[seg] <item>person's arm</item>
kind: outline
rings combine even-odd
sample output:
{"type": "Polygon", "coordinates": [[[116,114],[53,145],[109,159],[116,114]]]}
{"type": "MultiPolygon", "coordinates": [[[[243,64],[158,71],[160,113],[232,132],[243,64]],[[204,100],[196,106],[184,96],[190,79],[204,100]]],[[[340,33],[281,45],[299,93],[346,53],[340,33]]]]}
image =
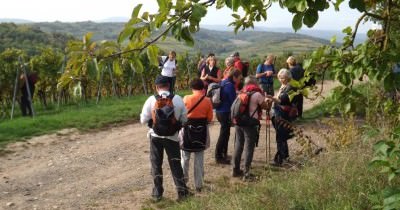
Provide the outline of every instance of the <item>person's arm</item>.
{"type": "Polygon", "coordinates": [[[183,124],[187,122],[187,110],[181,97],[177,95],[175,95],[174,98],[175,100],[173,102],[176,108],[179,108],[180,110],[181,116],[180,114],[179,121],[183,124]]]}
{"type": "Polygon", "coordinates": [[[207,121],[210,122],[212,121],[213,117],[213,109],[211,101],[209,98],[203,98],[206,100],[207,104],[207,111],[208,109],[207,116],[207,121]]]}
{"type": "Polygon", "coordinates": [[[256,73],[256,77],[257,79],[260,78],[266,74],[262,72],[262,65],[264,64],[259,64],[257,67],[256,73]]]}
{"type": "Polygon", "coordinates": [[[154,96],[150,96],[146,101],[143,106],[142,111],[140,115],[140,120],[141,124],[147,124],[152,118],[151,108],[151,104],[153,100],[154,96]]]}
{"type": "Polygon", "coordinates": [[[231,83],[225,85],[229,87],[225,88],[228,90],[227,93],[227,97],[230,104],[232,104],[234,101],[236,97],[236,90],[235,86],[231,83]]]}
{"type": "Polygon", "coordinates": [[[205,68],[203,68],[200,79],[204,81],[207,79],[208,75],[209,74],[205,74],[205,68]]]}

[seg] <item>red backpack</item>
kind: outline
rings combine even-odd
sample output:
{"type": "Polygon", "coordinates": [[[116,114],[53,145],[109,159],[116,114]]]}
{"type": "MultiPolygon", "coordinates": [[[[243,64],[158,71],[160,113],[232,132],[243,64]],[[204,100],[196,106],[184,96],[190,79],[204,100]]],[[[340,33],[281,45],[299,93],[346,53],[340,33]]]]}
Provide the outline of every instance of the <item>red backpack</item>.
{"type": "Polygon", "coordinates": [[[256,92],[254,91],[250,91],[252,92],[240,92],[236,99],[234,101],[231,107],[231,117],[232,121],[235,125],[242,126],[252,126],[259,125],[260,123],[258,119],[254,118],[254,116],[257,111],[257,108],[253,113],[249,114],[250,100],[251,96],[256,92]]]}

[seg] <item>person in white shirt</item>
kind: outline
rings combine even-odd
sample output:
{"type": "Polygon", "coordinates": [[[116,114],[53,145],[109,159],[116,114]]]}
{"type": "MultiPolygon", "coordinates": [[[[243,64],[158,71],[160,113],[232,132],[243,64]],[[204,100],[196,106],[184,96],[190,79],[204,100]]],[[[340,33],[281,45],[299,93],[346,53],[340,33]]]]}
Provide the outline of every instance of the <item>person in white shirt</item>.
{"type": "Polygon", "coordinates": [[[168,77],[170,85],[169,91],[172,95],[175,91],[175,88],[177,69],[176,52],[174,51],[170,51],[167,60],[167,56],[161,56],[162,62],[162,68],[161,75],[167,77],[168,77]]]}
{"type": "Polygon", "coordinates": [[[178,130],[172,136],[163,136],[157,135],[153,128],[153,118],[154,106],[156,105],[157,101],[156,97],[162,97],[164,98],[171,97],[174,109],[175,119],[183,124],[187,121],[187,111],[181,96],[171,94],[169,91],[169,78],[162,76],[158,76],[155,81],[157,93],[157,95],[149,97],[144,104],[140,117],[140,122],[143,124],[147,124],[150,128],[148,135],[150,139],[150,149],[151,171],[153,177],[154,185],[152,193],[152,197],[157,201],[161,199],[164,191],[163,186],[163,176],[162,167],[164,150],[166,151],[171,171],[178,194],[178,199],[183,199],[189,195],[188,189],[185,183],[181,163],[180,149],[178,137],[178,130]]]}

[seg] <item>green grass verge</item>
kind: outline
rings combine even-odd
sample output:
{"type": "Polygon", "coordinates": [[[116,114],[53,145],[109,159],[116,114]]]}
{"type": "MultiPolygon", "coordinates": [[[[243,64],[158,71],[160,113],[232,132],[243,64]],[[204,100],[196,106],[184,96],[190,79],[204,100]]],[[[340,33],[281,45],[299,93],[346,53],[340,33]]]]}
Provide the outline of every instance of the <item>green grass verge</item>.
{"type": "MultiPolygon", "coordinates": [[[[80,103],[80,105],[68,105],[60,107],[60,109],[50,106],[48,110],[44,110],[37,106],[37,114],[34,118],[18,116],[12,120],[5,120],[0,123],[0,148],[8,143],[26,139],[31,137],[55,132],[62,129],[69,128],[76,128],[80,130],[86,130],[104,127],[111,124],[138,120],[143,105],[148,96],[140,95],[142,96],[133,96],[130,98],[109,98],[102,100],[97,106],[94,100],[92,100],[87,103],[80,103]]],[[[184,95],[189,93],[189,91],[183,91],[178,95],[184,95]]]]}
{"type": "MultiPolygon", "coordinates": [[[[323,153],[305,166],[299,170],[283,170],[255,169],[254,173],[261,177],[261,181],[251,182],[238,182],[234,184],[229,181],[229,177],[221,177],[221,180],[208,192],[204,193],[205,196],[191,198],[183,203],[175,203],[168,206],[168,209],[249,209],[333,209],[371,209],[373,205],[371,200],[374,196],[374,192],[378,192],[383,188],[386,177],[380,176],[378,171],[368,167],[368,163],[371,159],[371,145],[365,145],[361,148],[357,147],[351,150],[334,153],[323,153]]],[[[205,177],[207,180],[207,173],[205,177]]]]}

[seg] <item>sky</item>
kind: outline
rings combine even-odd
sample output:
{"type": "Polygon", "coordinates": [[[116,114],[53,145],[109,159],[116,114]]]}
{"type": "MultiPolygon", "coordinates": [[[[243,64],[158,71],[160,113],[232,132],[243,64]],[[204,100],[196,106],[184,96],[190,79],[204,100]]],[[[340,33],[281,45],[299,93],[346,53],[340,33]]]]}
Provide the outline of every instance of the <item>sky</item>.
{"type": "MultiPolygon", "coordinates": [[[[151,13],[156,13],[158,9],[157,0],[116,0],[112,1],[96,0],[3,0],[2,4],[0,8],[0,18],[13,18],[24,19],[39,22],[47,22],[60,21],[65,22],[88,21],[88,20],[97,21],[112,17],[129,17],[133,9],[137,4],[142,3],[143,5],[141,12],[148,11],[151,13]]],[[[360,15],[358,11],[348,8],[347,2],[343,2],[339,12],[335,12],[332,7],[327,11],[319,13],[319,20],[313,28],[323,30],[340,30],[348,26],[353,26],[360,15]]],[[[287,11],[282,9],[275,3],[268,11],[268,21],[254,24],[257,26],[276,28],[291,28],[291,22],[293,15],[287,11]]],[[[217,10],[212,7],[208,12],[206,17],[202,20],[201,24],[210,25],[227,25],[233,21],[232,12],[228,9],[217,10]]],[[[364,32],[373,27],[371,22],[361,26],[360,31],[364,32]]]]}

